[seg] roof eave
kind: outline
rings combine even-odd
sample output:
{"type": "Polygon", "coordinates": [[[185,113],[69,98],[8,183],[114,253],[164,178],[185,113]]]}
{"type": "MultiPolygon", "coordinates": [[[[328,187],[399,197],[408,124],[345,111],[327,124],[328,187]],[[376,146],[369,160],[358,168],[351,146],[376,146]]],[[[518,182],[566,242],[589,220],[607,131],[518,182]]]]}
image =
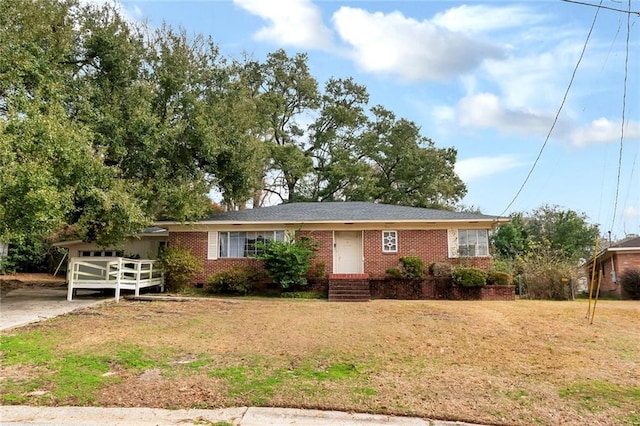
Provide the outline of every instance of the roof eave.
{"type": "Polygon", "coordinates": [[[509,218],[498,217],[494,218],[441,219],[414,219],[408,220],[402,219],[398,220],[388,219],[364,220],[351,220],[347,219],[337,220],[294,220],[262,221],[258,220],[254,221],[229,221],[209,220],[184,222],[176,221],[161,221],[154,223],[158,226],[191,225],[251,225],[262,224],[266,225],[287,224],[360,224],[383,223],[427,223],[431,224],[446,223],[493,223],[497,224],[510,222],[509,218]]]}

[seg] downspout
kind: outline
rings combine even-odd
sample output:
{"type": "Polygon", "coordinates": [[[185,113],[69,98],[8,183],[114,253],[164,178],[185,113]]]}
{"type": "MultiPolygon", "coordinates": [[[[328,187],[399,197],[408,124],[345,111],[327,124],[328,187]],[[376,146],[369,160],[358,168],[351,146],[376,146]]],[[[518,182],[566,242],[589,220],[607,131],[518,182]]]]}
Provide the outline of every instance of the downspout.
{"type": "Polygon", "coordinates": [[[617,280],[615,267],[614,256],[613,254],[611,257],[611,280],[613,285],[616,286],[617,286],[617,280]]]}

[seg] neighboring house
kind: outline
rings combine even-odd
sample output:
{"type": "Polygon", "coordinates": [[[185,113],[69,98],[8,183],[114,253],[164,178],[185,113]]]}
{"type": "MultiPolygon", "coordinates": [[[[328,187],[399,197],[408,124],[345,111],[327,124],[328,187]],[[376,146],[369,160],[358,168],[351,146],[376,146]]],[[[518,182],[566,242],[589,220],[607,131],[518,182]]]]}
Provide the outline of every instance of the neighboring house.
{"type": "Polygon", "coordinates": [[[600,284],[600,296],[619,298],[624,298],[625,294],[619,283],[619,277],[626,271],[632,269],[640,269],[640,236],[631,236],[609,247],[604,249],[592,260],[584,265],[590,279],[594,270],[593,265],[595,260],[595,265],[594,294],[598,284],[598,275],[602,272],[602,280],[600,284]]]}
{"type": "Polygon", "coordinates": [[[499,224],[508,222],[508,218],[478,214],[363,202],[320,202],[316,203],[293,203],[254,209],[213,214],[206,219],[189,223],[166,221],[156,223],[169,231],[169,245],[187,248],[204,260],[204,271],[193,283],[204,283],[211,274],[236,266],[257,262],[250,258],[257,253],[255,242],[270,240],[284,240],[294,234],[310,236],[318,245],[315,262],[323,264],[331,279],[350,278],[366,279],[383,277],[388,268],[398,266],[400,257],[413,256],[421,258],[427,267],[432,262],[458,263],[462,259],[478,267],[487,268],[490,262],[488,232],[499,224]]]}
{"type": "Polygon", "coordinates": [[[169,234],[166,229],[160,228],[155,226],[144,229],[141,233],[129,237],[121,244],[117,246],[107,247],[100,247],[94,242],[86,242],[79,240],[63,241],[54,243],[54,247],[60,247],[68,249],[68,258],[81,257],[131,257],[143,259],[157,259],[161,247],[167,244],[169,234]]]}

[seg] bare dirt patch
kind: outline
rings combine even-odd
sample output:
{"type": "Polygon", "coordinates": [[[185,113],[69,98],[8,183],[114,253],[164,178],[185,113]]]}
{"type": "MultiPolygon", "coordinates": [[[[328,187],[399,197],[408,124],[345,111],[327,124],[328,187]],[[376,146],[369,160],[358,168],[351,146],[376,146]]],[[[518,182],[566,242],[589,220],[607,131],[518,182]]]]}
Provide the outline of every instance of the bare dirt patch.
{"type": "MultiPolygon", "coordinates": [[[[110,360],[109,380],[95,389],[91,404],[111,406],[188,407],[206,408],[253,405],[298,407],[409,415],[495,424],[601,424],[605,425],[636,424],[640,415],[640,303],[599,301],[594,326],[585,321],[587,302],[535,302],[376,301],[354,304],[317,301],[254,300],[204,300],[187,302],[132,302],[110,303],[89,310],[97,315],[67,315],[5,335],[41,336],[57,358],[82,355],[110,360]]],[[[22,403],[43,404],[43,400],[13,394],[22,403]]],[[[10,377],[11,366],[2,362],[0,376],[10,377]]],[[[31,374],[45,382],[42,366],[31,374]]],[[[6,402],[8,391],[0,390],[6,402]]]]}
{"type": "Polygon", "coordinates": [[[41,273],[16,273],[18,274],[4,275],[0,275],[0,298],[5,296],[8,292],[17,288],[33,286],[60,287],[65,285],[65,278],[62,276],[53,276],[49,274],[41,273]]]}

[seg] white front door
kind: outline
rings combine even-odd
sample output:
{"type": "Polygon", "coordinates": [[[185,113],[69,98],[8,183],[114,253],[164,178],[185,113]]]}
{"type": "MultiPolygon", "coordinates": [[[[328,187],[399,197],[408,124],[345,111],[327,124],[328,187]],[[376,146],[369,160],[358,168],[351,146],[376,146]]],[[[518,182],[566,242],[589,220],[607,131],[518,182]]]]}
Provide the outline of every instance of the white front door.
{"type": "Polygon", "coordinates": [[[363,272],[362,239],[362,231],[336,231],[334,234],[334,273],[339,274],[358,274],[363,272]]]}

